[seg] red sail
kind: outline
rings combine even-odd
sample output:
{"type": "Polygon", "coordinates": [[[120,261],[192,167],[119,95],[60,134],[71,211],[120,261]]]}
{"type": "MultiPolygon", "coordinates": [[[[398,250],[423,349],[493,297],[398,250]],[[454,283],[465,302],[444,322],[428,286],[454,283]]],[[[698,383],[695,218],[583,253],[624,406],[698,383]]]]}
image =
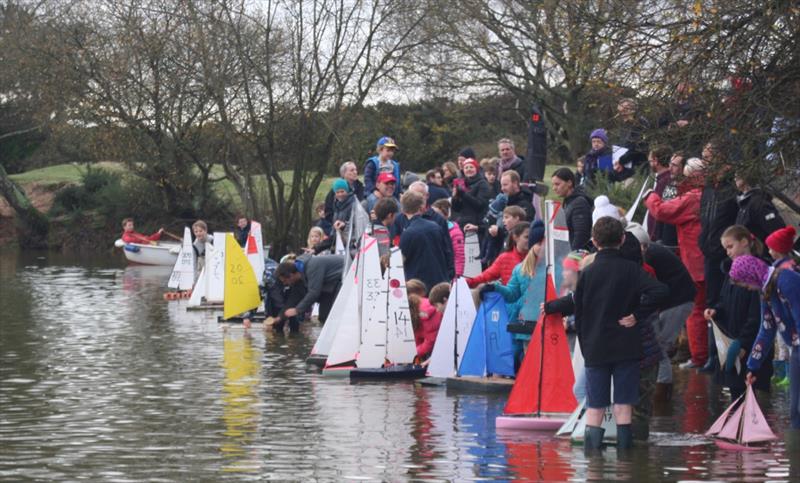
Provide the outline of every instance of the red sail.
{"type": "Polygon", "coordinates": [[[247,239],[246,248],[246,254],[248,255],[253,254],[257,254],[258,253],[258,249],[255,238],[253,235],[249,235],[247,239]]]}
{"type": "MultiPolygon", "coordinates": [[[[571,413],[578,405],[573,393],[574,377],[571,362],[567,337],[560,314],[545,315],[541,312],[529,345],[505,409],[504,414],[528,414],[541,412],[552,413],[571,413]],[[544,342],[541,338],[544,329],[544,342]]],[[[548,273],[546,277],[546,290],[545,300],[549,301],[557,298],[552,274],[548,273]]]]}

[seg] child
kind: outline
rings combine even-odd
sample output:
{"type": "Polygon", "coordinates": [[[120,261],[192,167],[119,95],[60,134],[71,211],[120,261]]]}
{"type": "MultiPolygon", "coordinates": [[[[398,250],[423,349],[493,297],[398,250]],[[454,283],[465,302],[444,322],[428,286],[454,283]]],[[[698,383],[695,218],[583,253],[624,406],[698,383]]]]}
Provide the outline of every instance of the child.
{"type": "Polygon", "coordinates": [[[250,232],[251,226],[250,220],[246,216],[242,215],[238,215],[236,218],[237,221],[237,225],[234,229],[234,236],[239,245],[244,248],[246,245],[248,237],[250,232]]]}
{"type": "MultiPolygon", "coordinates": [[[[774,260],[772,266],[776,268],[788,269],[797,271],[798,266],[795,260],[791,255],[793,242],[796,232],[792,225],[776,230],[766,237],[765,244],[767,245],[770,257],[774,260]]],[[[787,370],[787,361],[789,361],[789,348],[784,342],[782,338],[777,338],[774,366],[775,372],[775,381],[777,385],[784,386],[789,385],[789,378],[787,370]]]]}
{"type": "Polygon", "coordinates": [[[425,317],[421,322],[423,335],[422,342],[417,344],[417,353],[419,358],[423,360],[423,365],[427,365],[430,355],[432,352],[450,292],[450,285],[445,281],[434,286],[431,290],[427,299],[423,298],[420,300],[419,311],[420,314],[424,313],[425,317]]]}
{"type": "Polygon", "coordinates": [[[584,175],[585,161],[585,156],[582,156],[577,159],[576,164],[575,172],[574,172],[577,185],[582,185],[582,179],[584,175]]]}
{"type": "Polygon", "coordinates": [[[432,209],[448,221],[449,232],[453,249],[455,271],[456,277],[462,276],[464,271],[465,258],[464,235],[459,225],[455,222],[450,220],[451,210],[451,205],[449,200],[445,199],[440,199],[433,203],[432,209]]]}
{"type": "Polygon", "coordinates": [[[209,244],[213,244],[213,236],[209,234],[207,224],[202,220],[196,220],[192,226],[192,231],[195,236],[195,239],[193,243],[193,248],[197,257],[196,260],[196,264],[195,277],[199,277],[199,273],[203,268],[205,263],[206,245],[209,244]]]}
{"type": "Polygon", "coordinates": [[[499,255],[491,266],[475,277],[466,279],[470,288],[474,288],[481,284],[491,282],[499,279],[503,284],[507,284],[511,277],[514,267],[522,261],[528,253],[529,231],[530,224],[526,222],[522,222],[517,224],[510,232],[506,246],[506,251],[499,255]]]}
{"type": "Polygon", "coordinates": [[[491,195],[493,198],[500,193],[500,182],[497,178],[497,158],[485,158],[480,161],[480,166],[488,183],[492,189],[492,193],[491,195]]]}
{"type": "Polygon", "coordinates": [[[610,405],[612,376],[614,389],[614,414],[617,427],[617,446],[621,449],[631,448],[633,437],[631,429],[632,407],[638,400],[639,372],[639,360],[642,356],[642,343],[637,322],[645,320],[668,295],[668,288],[649,276],[636,262],[624,259],[620,251],[624,235],[622,224],[614,218],[602,216],[592,228],[592,241],[598,251],[593,263],[583,270],[574,293],[576,327],[586,366],[587,422],[584,444],[586,453],[590,454],[599,450],[605,432],[601,425],[606,407],[610,405]]]}
{"type": "MultiPolygon", "coordinates": [[[[720,240],[729,258],[720,269],[724,271],[725,277],[717,304],[704,310],[704,317],[732,339],[722,368],[723,382],[730,390],[732,400],[736,400],[745,390],[745,370],[738,373],[735,367],[736,361],[743,358],[751,349],[760,325],[760,302],[757,294],[732,283],[727,273],[730,268],[731,261],[743,255],[760,255],[762,247],[760,241],[754,237],[748,229],[740,225],[733,225],[724,231],[720,240]]],[[[759,367],[757,388],[769,392],[769,381],[772,371],[772,366],[769,361],[759,367]]]]}
{"type": "Polygon", "coordinates": [[[325,213],[325,202],[318,204],[315,209],[318,218],[313,225],[322,229],[326,237],[330,237],[333,233],[333,226],[331,221],[326,218],[325,213]]]}
{"type": "Polygon", "coordinates": [[[776,332],[780,333],[787,345],[792,347],[790,366],[790,416],[792,428],[800,430],[800,274],[792,270],[771,267],[761,259],[750,255],[742,255],[733,261],[729,274],[732,281],[748,289],[762,293],[761,312],[762,322],[747,363],[748,368],[747,383],[751,384],[757,381],[756,372],[769,355],[776,332]]]}
{"type": "Polygon", "coordinates": [[[304,253],[308,253],[315,254],[319,253],[317,249],[319,245],[326,237],[323,229],[317,226],[313,226],[309,231],[307,238],[307,245],[303,249],[304,253]]]}
{"type": "Polygon", "coordinates": [[[510,206],[503,209],[501,221],[489,227],[487,232],[489,236],[484,239],[484,248],[482,258],[482,262],[487,266],[492,264],[497,257],[502,251],[503,244],[506,240],[508,233],[519,223],[525,220],[526,214],[523,208],[516,206],[510,206]]]}
{"type": "Polygon", "coordinates": [[[121,237],[124,243],[153,244],[155,244],[160,238],[165,229],[161,228],[155,233],[148,236],[142,234],[135,231],[134,222],[133,218],[125,218],[122,222],[123,233],[121,237]]]}

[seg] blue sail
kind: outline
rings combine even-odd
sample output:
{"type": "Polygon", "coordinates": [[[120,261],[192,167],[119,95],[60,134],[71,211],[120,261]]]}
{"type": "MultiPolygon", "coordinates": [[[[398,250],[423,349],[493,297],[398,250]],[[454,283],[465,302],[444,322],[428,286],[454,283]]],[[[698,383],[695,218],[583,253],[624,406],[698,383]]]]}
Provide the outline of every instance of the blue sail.
{"type": "Polygon", "coordinates": [[[509,376],[514,377],[514,349],[511,335],[507,330],[508,318],[503,298],[499,293],[491,292],[485,295],[473,326],[458,374],[462,376],[484,376],[488,374],[509,376]]]}

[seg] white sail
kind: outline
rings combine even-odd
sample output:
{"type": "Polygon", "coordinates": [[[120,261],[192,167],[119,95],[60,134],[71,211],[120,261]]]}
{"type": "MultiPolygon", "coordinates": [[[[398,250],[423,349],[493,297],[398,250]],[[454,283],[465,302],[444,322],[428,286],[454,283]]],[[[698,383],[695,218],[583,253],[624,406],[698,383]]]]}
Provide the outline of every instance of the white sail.
{"type": "Polygon", "coordinates": [[[451,377],[456,375],[476,315],[476,310],[470,290],[464,278],[459,278],[453,285],[443,317],[428,367],[427,375],[433,377],[451,377]]]}
{"type": "Polygon", "coordinates": [[[332,306],[328,317],[311,352],[314,355],[328,355],[334,340],[334,338],[341,324],[357,310],[357,306],[350,306],[351,300],[351,292],[356,292],[356,269],[359,264],[353,263],[351,268],[347,273],[341,288],[332,306]]]}
{"type": "Polygon", "coordinates": [[[261,224],[255,221],[251,221],[251,227],[247,242],[244,248],[247,258],[254,270],[258,284],[263,286],[263,278],[265,267],[265,261],[263,239],[261,224]]]}
{"type": "Polygon", "coordinates": [[[388,272],[388,300],[387,309],[388,313],[387,354],[387,359],[394,364],[412,363],[416,355],[416,345],[409,307],[404,270],[402,254],[399,248],[393,248],[390,257],[390,264],[388,272]]]}
{"type": "Polygon", "coordinates": [[[349,312],[347,317],[341,323],[336,333],[327,358],[327,366],[335,365],[354,360],[359,349],[361,341],[361,322],[363,317],[362,294],[365,284],[365,273],[372,271],[371,279],[375,278],[374,274],[376,269],[380,279],[380,265],[377,241],[372,237],[364,236],[356,271],[355,285],[350,294],[346,306],[349,312]]]}
{"type": "Polygon", "coordinates": [[[195,253],[192,245],[191,232],[188,227],[184,227],[184,233],[181,248],[179,254],[168,283],[169,288],[181,290],[187,290],[191,289],[194,281],[195,259],[195,253]]]}
{"type": "Polygon", "coordinates": [[[463,276],[469,278],[477,276],[482,272],[480,258],[480,246],[477,232],[471,231],[465,234],[464,248],[465,252],[465,262],[463,276]]]}
{"type": "MultiPolygon", "coordinates": [[[[207,275],[206,274],[206,268],[204,267],[201,271],[198,279],[193,290],[189,300],[187,304],[188,307],[198,307],[202,304],[202,299],[205,295],[207,291],[206,286],[207,275]]],[[[210,253],[209,252],[210,245],[206,245],[206,253],[210,253]]]]}
{"type": "MultiPolygon", "coordinates": [[[[206,276],[206,290],[205,297],[207,303],[223,303],[224,299],[224,286],[225,272],[224,268],[225,258],[225,242],[218,242],[209,253],[207,251],[205,268],[206,276]]],[[[224,241],[227,233],[219,232],[215,232],[213,236],[214,240],[224,241]]]]}
{"type": "Polygon", "coordinates": [[[363,282],[360,288],[361,312],[361,342],[356,360],[358,368],[379,368],[383,366],[387,353],[386,335],[387,331],[387,312],[388,272],[386,278],[382,275],[376,239],[364,235],[364,246],[369,247],[364,257],[363,282]],[[371,254],[374,247],[374,255],[371,254]]]}

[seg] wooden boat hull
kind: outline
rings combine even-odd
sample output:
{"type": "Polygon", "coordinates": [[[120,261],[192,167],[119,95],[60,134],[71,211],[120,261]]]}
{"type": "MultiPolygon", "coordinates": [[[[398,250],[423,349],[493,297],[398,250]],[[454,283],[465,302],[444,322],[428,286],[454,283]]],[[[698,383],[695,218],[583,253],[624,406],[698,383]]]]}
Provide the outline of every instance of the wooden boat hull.
{"type": "Polygon", "coordinates": [[[447,390],[451,390],[477,392],[486,393],[509,393],[513,387],[514,379],[507,378],[493,377],[459,376],[461,377],[450,377],[446,379],[447,390]]]}
{"type": "Polygon", "coordinates": [[[418,365],[406,364],[396,365],[383,368],[375,368],[363,369],[355,368],[350,371],[350,378],[353,379],[373,380],[378,379],[384,380],[389,379],[413,379],[425,377],[426,368],[418,365]]]}
{"type": "Polygon", "coordinates": [[[163,265],[174,266],[177,260],[181,245],[165,243],[157,245],[148,245],[133,243],[123,244],[123,252],[128,262],[136,264],[147,265],[163,265]]]}
{"type": "Polygon", "coordinates": [[[317,354],[312,354],[306,359],[306,363],[322,368],[325,366],[327,359],[327,355],[317,354]]]}
{"type": "Polygon", "coordinates": [[[552,413],[550,414],[544,413],[538,416],[534,415],[510,416],[498,416],[496,419],[496,428],[501,429],[511,429],[533,431],[556,431],[566,422],[570,415],[561,413],[552,413]]]}

